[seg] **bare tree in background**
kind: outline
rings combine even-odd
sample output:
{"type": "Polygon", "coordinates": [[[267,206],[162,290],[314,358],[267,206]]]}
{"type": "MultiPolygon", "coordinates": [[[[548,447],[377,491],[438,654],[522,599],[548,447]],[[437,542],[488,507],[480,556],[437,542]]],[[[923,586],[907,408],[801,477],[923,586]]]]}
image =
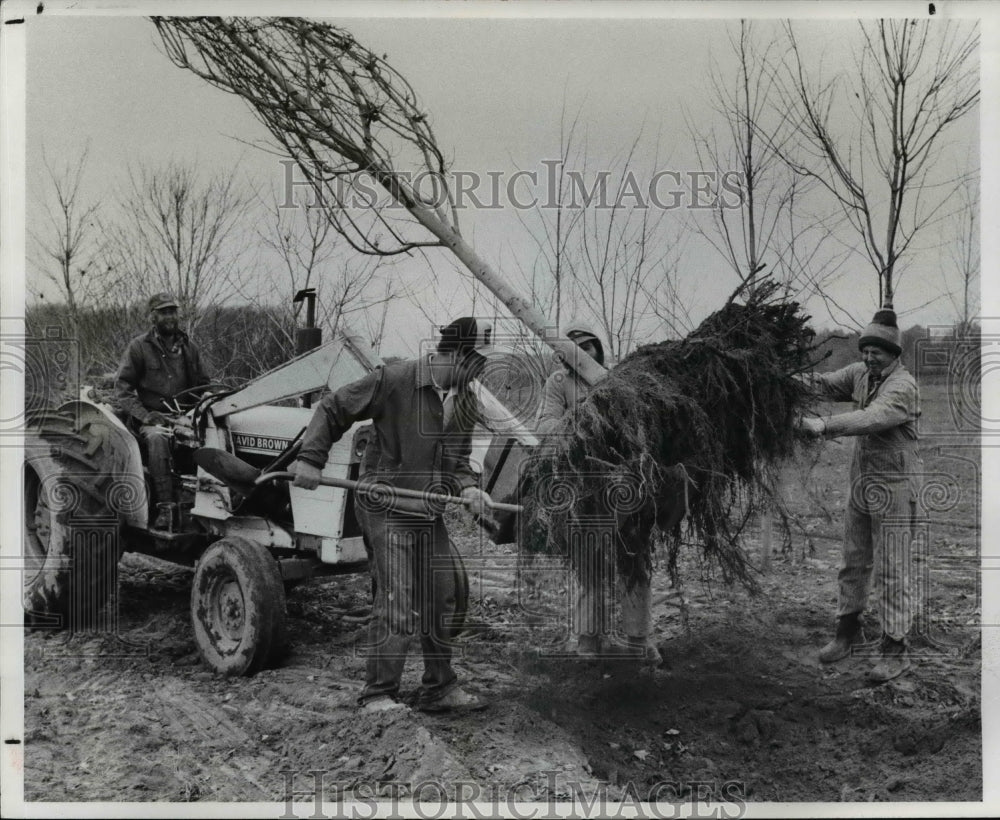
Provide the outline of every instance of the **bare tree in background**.
{"type": "Polygon", "coordinates": [[[248,213],[252,197],[239,188],[235,170],[220,172],[203,182],[196,166],[171,163],[163,168],[130,170],[128,188],[123,197],[119,219],[109,228],[113,277],[138,279],[146,292],[171,291],[179,301],[189,330],[196,324],[201,310],[209,304],[224,300],[242,277],[240,266],[243,249],[239,229],[248,213]]]}
{"type": "MultiPolygon", "coordinates": [[[[345,254],[345,247],[337,244],[339,235],[322,210],[299,206],[286,207],[281,196],[274,196],[268,208],[271,218],[268,229],[257,231],[261,242],[279,257],[288,286],[277,291],[285,305],[297,291],[312,287],[317,288],[317,325],[325,328],[331,337],[345,318],[350,325],[358,314],[366,315],[369,310],[384,312],[384,307],[398,295],[399,288],[394,285],[390,276],[391,260],[353,253],[345,254]]],[[[301,301],[275,331],[284,334],[289,345],[294,344],[294,325],[302,306],[301,301]]],[[[266,276],[267,294],[272,302],[275,294],[274,277],[266,276]]],[[[258,304],[265,298],[258,294],[253,301],[258,304]]]]}
{"type": "MultiPolygon", "coordinates": [[[[280,150],[295,161],[336,231],[358,251],[381,256],[401,254],[427,247],[446,247],[533,332],[544,336],[549,321],[531,302],[520,295],[477,254],[460,233],[454,200],[448,185],[446,161],[429,124],[429,118],[407,81],[381,57],[359,44],[350,33],[324,22],[292,18],[153,18],[170,59],[212,84],[243,97],[277,143],[280,150]]],[[[578,364],[580,376],[592,383],[603,376],[603,368],[584,357],[578,364]]],[[[569,340],[556,338],[547,341],[570,359],[575,346],[569,340]]]]}
{"type": "Polygon", "coordinates": [[[366,310],[360,315],[365,327],[367,338],[372,349],[376,354],[381,355],[381,347],[384,340],[389,308],[392,302],[400,296],[395,290],[392,280],[387,277],[383,279],[383,289],[378,304],[378,311],[366,310]]]}
{"type": "Polygon", "coordinates": [[[579,303],[590,307],[609,344],[609,354],[613,360],[620,360],[652,332],[651,318],[657,314],[654,305],[659,284],[670,279],[670,268],[677,263],[677,245],[667,236],[669,211],[638,200],[634,194],[637,178],[634,161],[640,138],[636,136],[621,160],[607,178],[612,187],[607,206],[593,203],[584,208],[580,225],[580,263],[571,270],[572,284],[579,296],[579,303]]]}
{"type": "Polygon", "coordinates": [[[559,158],[548,169],[554,187],[540,205],[517,217],[533,242],[535,253],[530,266],[520,266],[520,277],[525,280],[536,303],[546,305],[558,328],[570,314],[582,319],[591,318],[606,340],[609,357],[619,359],[652,333],[655,325],[666,323],[671,331],[677,330],[672,319],[667,319],[667,304],[676,305],[677,291],[667,291],[675,279],[679,240],[668,231],[667,211],[648,201],[649,183],[638,173],[634,162],[642,135],[636,137],[621,156],[592,173],[586,143],[578,138],[579,112],[568,125],[564,107],[560,128],[559,158]]]}
{"type": "Polygon", "coordinates": [[[773,64],[779,44],[776,38],[760,45],[751,21],[740,20],[738,30],[728,29],[729,47],[736,60],[734,72],[723,75],[716,61],[711,74],[711,102],[721,126],[698,127],[688,116],[688,127],[701,168],[715,175],[707,210],[693,209],[694,214],[707,213],[711,216],[713,231],[695,228],[720,254],[741,281],[750,279],[778,253],[775,242],[782,216],[788,207],[794,180],[775,148],[757,134],[774,112],[775,97],[773,64]]]}
{"type": "Polygon", "coordinates": [[[407,292],[408,301],[422,316],[426,323],[420,330],[430,334],[427,338],[436,340],[438,327],[463,313],[494,320],[494,336],[500,332],[497,323],[501,317],[509,318],[509,312],[501,309],[499,301],[477,279],[461,275],[461,271],[456,269],[459,274],[453,287],[440,288],[435,274],[420,287],[412,287],[407,292]]]}
{"type": "Polygon", "coordinates": [[[979,100],[978,25],[946,21],[886,19],[860,23],[861,39],[853,71],[843,70],[832,80],[810,75],[800,42],[790,22],[785,27],[789,49],[788,70],[781,88],[780,107],[789,114],[784,124],[787,130],[771,137],[771,144],[795,172],[820,184],[833,198],[859,238],[877,277],[880,303],[892,303],[897,288],[901,259],[912,250],[918,234],[938,219],[949,198],[966,181],[942,176],[937,162],[949,128],[975,108],[979,100]]]}
{"type": "Polygon", "coordinates": [[[957,234],[954,241],[948,245],[952,272],[957,275],[958,287],[948,288],[948,295],[954,308],[956,317],[955,334],[956,338],[966,338],[974,334],[979,307],[980,265],[980,249],[979,194],[978,186],[970,184],[961,188],[958,197],[960,205],[955,216],[957,234]]]}
{"type": "Polygon", "coordinates": [[[773,270],[778,279],[788,284],[797,296],[812,294],[821,299],[830,318],[838,325],[863,326],[869,317],[857,315],[840,303],[834,294],[832,286],[843,279],[846,264],[854,253],[853,244],[846,245],[839,237],[838,229],[843,223],[843,217],[837,213],[817,213],[812,206],[814,198],[809,196],[808,186],[801,178],[792,181],[788,192],[787,207],[783,209],[776,242],[778,251],[773,270]]]}
{"type": "Polygon", "coordinates": [[[838,215],[812,213],[807,204],[814,182],[795,173],[781,157],[791,136],[782,126],[789,114],[781,109],[777,73],[784,44],[776,34],[762,34],[760,25],[743,19],[728,29],[728,42],[733,61],[729,70],[718,68],[727,62],[717,61],[712,72],[710,101],[716,117],[714,125],[702,126],[688,116],[687,125],[702,170],[713,172],[714,185],[709,189],[707,207],[690,210],[694,229],[722,256],[739,281],[750,280],[767,266],[771,276],[785,283],[793,295],[817,294],[826,300],[831,316],[839,321],[836,304],[828,299],[829,286],[836,280],[847,253],[831,248],[838,215]],[[703,225],[705,215],[712,221],[710,230],[703,225]]]}
{"type": "Polygon", "coordinates": [[[583,209],[575,202],[577,194],[570,173],[578,174],[583,161],[577,141],[577,131],[580,115],[578,111],[571,122],[567,122],[566,104],[564,100],[560,122],[559,156],[556,161],[547,161],[555,181],[554,191],[548,191],[543,208],[537,205],[529,211],[531,219],[519,209],[514,212],[520,223],[532,241],[535,251],[528,270],[515,260],[521,276],[528,286],[531,299],[535,304],[539,304],[557,329],[563,323],[564,313],[573,313],[576,309],[572,288],[565,287],[578,259],[577,228],[583,215],[583,209]]]}
{"type": "MultiPolygon", "coordinates": [[[[50,196],[45,205],[47,224],[43,229],[30,232],[35,251],[32,262],[44,278],[55,286],[59,295],[67,304],[73,338],[79,338],[80,314],[81,307],[93,292],[101,290],[94,277],[98,272],[96,261],[101,251],[101,228],[98,222],[99,202],[85,201],[81,190],[89,149],[84,149],[77,159],[68,161],[62,168],[55,169],[43,152],[43,159],[50,185],[50,196]]],[[[33,287],[37,295],[41,294],[41,288],[33,287]]]]}

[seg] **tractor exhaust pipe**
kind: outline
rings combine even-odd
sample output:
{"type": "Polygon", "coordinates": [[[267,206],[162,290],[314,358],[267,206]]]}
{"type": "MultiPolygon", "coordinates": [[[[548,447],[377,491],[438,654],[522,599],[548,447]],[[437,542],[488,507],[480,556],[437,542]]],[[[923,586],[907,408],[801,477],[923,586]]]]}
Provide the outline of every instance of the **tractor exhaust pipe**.
{"type": "Polygon", "coordinates": [[[298,304],[304,300],[306,304],[306,320],[304,326],[296,330],[296,355],[300,355],[321,345],[322,341],[322,329],[315,326],[315,312],[316,292],[315,288],[307,288],[297,292],[293,299],[293,304],[298,304]]]}
{"type": "MultiPolygon", "coordinates": [[[[315,312],[316,292],[315,288],[307,288],[298,291],[293,298],[293,304],[298,304],[304,300],[306,304],[306,317],[305,326],[296,329],[296,356],[300,355],[320,346],[322,342],[322,328],[316,327],[315,318],[315,312]]],[[[302,399],[302,407],[311,408],[312,394],[303,394],[302,399]]]]}

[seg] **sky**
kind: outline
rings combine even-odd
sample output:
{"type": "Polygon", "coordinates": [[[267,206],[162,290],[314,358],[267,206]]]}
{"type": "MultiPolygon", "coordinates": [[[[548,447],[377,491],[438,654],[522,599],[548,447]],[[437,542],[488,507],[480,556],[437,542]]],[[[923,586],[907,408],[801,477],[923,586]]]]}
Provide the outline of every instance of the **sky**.
{"type": "MultiPolygon", "coordinates": [[[[711,69],[730,71],[726,27],[736,16],[718,11],[716,19],[623,19],[620,12],[611,19],[372,18],[373,5],[352,4],[335,10],[363,15],[331,18],[391,63],[415,88],[429,114],[439,143],[455,169],[509,176],[519,169],[544,170],[544,161],[558,156],[561,119],[578,115],[591,166],[602,167],[620,156],[641,133],[637,171],[700,169],[686,122],[706,127],[713,121],[708,79],[711,69]]],[[[284,169],[275,157],[246,143],[269,138],[241,100],[211,87],[166,59],[153,26],[140,16],[78,14],[59,16],[60,4],[50,4],[43,15],[27,15],[27,104],[26,209],[30,223],[38,224],[47,188],[43,156],[54,166],[89,147],[85,192],[98,200],[113,201],[132,168],[161,166],[172,160],[196,163],[203,173],[237,166],[247,185],[265,189],[281,185],[284,169]]],[[[400,302],[391,309],[389,329],[430,327],[469,310],[470,281],[444,250],[397,263],[393,275],[422,293],[424,311],[400,302]]],[[[695,321],[722,303],[735,284],[734,274],[693,229],[683,208],[663,220],[664,244],[677,247],[681,295],[695,321]]],[[[534,245],[525,226],[537,227],[532,214],[517,213],[508,205],[499,209],[466,209],[460,215],[462,231],[484,258],[517,283],[517,269],[530,266],[534,245]]],[[[917,256],[897,304],[903,326],[949,324],[955,310],[945,297],[941,251],[928,248],[917,256]]],[[[848,59],[844,45],[856,32],[856,19],[837,10],[845,19],[797,22],[808,55],[827,71],[848,59]]],[[[857,261],[830,287],[840,305],[858,321],[866,321],[875,307],[874,274],[857,261]]],[[[953,128],[949,162],[978,156],[978,116],[974,114],[953,128]]],[[[250,274],[267,284],[277,261],[264,254],[245,261],[250,274]]],[[[388,338],[384,353],[414,353],[413,335],[399,331],[388,338]]],[[[852,325],[842,314],[832,317],[818,300],[806,304],[821,325],[852,325]]],[[[448,9],[464,16],[491,8],[467,4],[448,9]]],[[[329,3],[299,5],[306,11],[333,9],[329,3]]],[[[42,284],[29,265],[29,283],[42,284]]],[[[650,324],[650,338],[665,331],[650,324]]]]}

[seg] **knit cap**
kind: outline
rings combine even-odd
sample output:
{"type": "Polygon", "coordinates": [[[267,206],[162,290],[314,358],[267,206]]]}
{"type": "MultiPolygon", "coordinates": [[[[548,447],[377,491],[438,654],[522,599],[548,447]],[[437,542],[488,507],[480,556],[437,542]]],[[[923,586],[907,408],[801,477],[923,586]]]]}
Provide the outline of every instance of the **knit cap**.
{"type": "Polygon", "coordinates": [[[893,355],[898,356],[902,353],[901,336],[892,304],[887,301],[880,310],[876,311],[871,323],[866,327],[859,340],[858,344],[859,350],[868,345],[873,345],[879,347],[893,355]]]}

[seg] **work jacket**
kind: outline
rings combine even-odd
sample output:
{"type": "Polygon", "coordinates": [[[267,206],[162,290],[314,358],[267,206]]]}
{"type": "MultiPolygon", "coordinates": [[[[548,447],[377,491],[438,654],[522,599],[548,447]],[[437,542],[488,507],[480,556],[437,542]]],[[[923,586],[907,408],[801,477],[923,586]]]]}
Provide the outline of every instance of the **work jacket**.
{"type": "Polygon", "coordinates": [[[917,420],[920,414],[918,389],[914,379],[898,358],[885,369],[879,381],[873,383],[865,363],[857,362],[831,373],[815,375],[814,383],[827,398],[838,401],[854,401],[854,410],[825,418],[827,437],[856,436],[855,452],[851,468],[852,481],[856,482],[863,476],[876,477],[883,483],[906,482],[914,495],[920,492],[922,463],[917,453],[917,420]]]}
{"type": "MultiPolygon", "coordinates": [[[[476,396],[468,389],[454,393],[453,406],[446,424],[444,404],[432,380],[427,357],[381,366],[361,379],[324,396],[316,407],[306,431],[298,458],[319,468],[325,466],[330,448],[355,422],[372,419],[374,432],[362,458],[361,473],[366,480],[384,482],[400,488],[458,494],[467,487],[478,486],[479,478],[470,466],[471,434],[480,413],[476,396]]],[[[395,509],[411,512],[427,513],[426,504],[399,502],[395,509]]]]}
{"type": "MultiPolygon", "coordinates": [[[[552,432],[557,426],[569,408],[575,407],[578,402],[586,396],[590,389],[586,382],[578,376],[573,368],[561,364],[546,380],[543,387],[536,425],[536,432],[543,435],[552,432]]],[[[577,347],[577,353],[580,357],[589,355],[577,347]]]]}
{"type": "Polygon", "coordinates": [[[155,330],[151,329],[130,342],[123,356],[116,377],[114,404],[123,416],[144,423],[151,411],[168,412],[173,408],[163,400],[172,400],[177,393],[190,388],[208,384],[210,380],[203,367],[198,349],[184,332],[179,332],[180,340],[179,351],[175,354],[165,348],[155,330]]]}

